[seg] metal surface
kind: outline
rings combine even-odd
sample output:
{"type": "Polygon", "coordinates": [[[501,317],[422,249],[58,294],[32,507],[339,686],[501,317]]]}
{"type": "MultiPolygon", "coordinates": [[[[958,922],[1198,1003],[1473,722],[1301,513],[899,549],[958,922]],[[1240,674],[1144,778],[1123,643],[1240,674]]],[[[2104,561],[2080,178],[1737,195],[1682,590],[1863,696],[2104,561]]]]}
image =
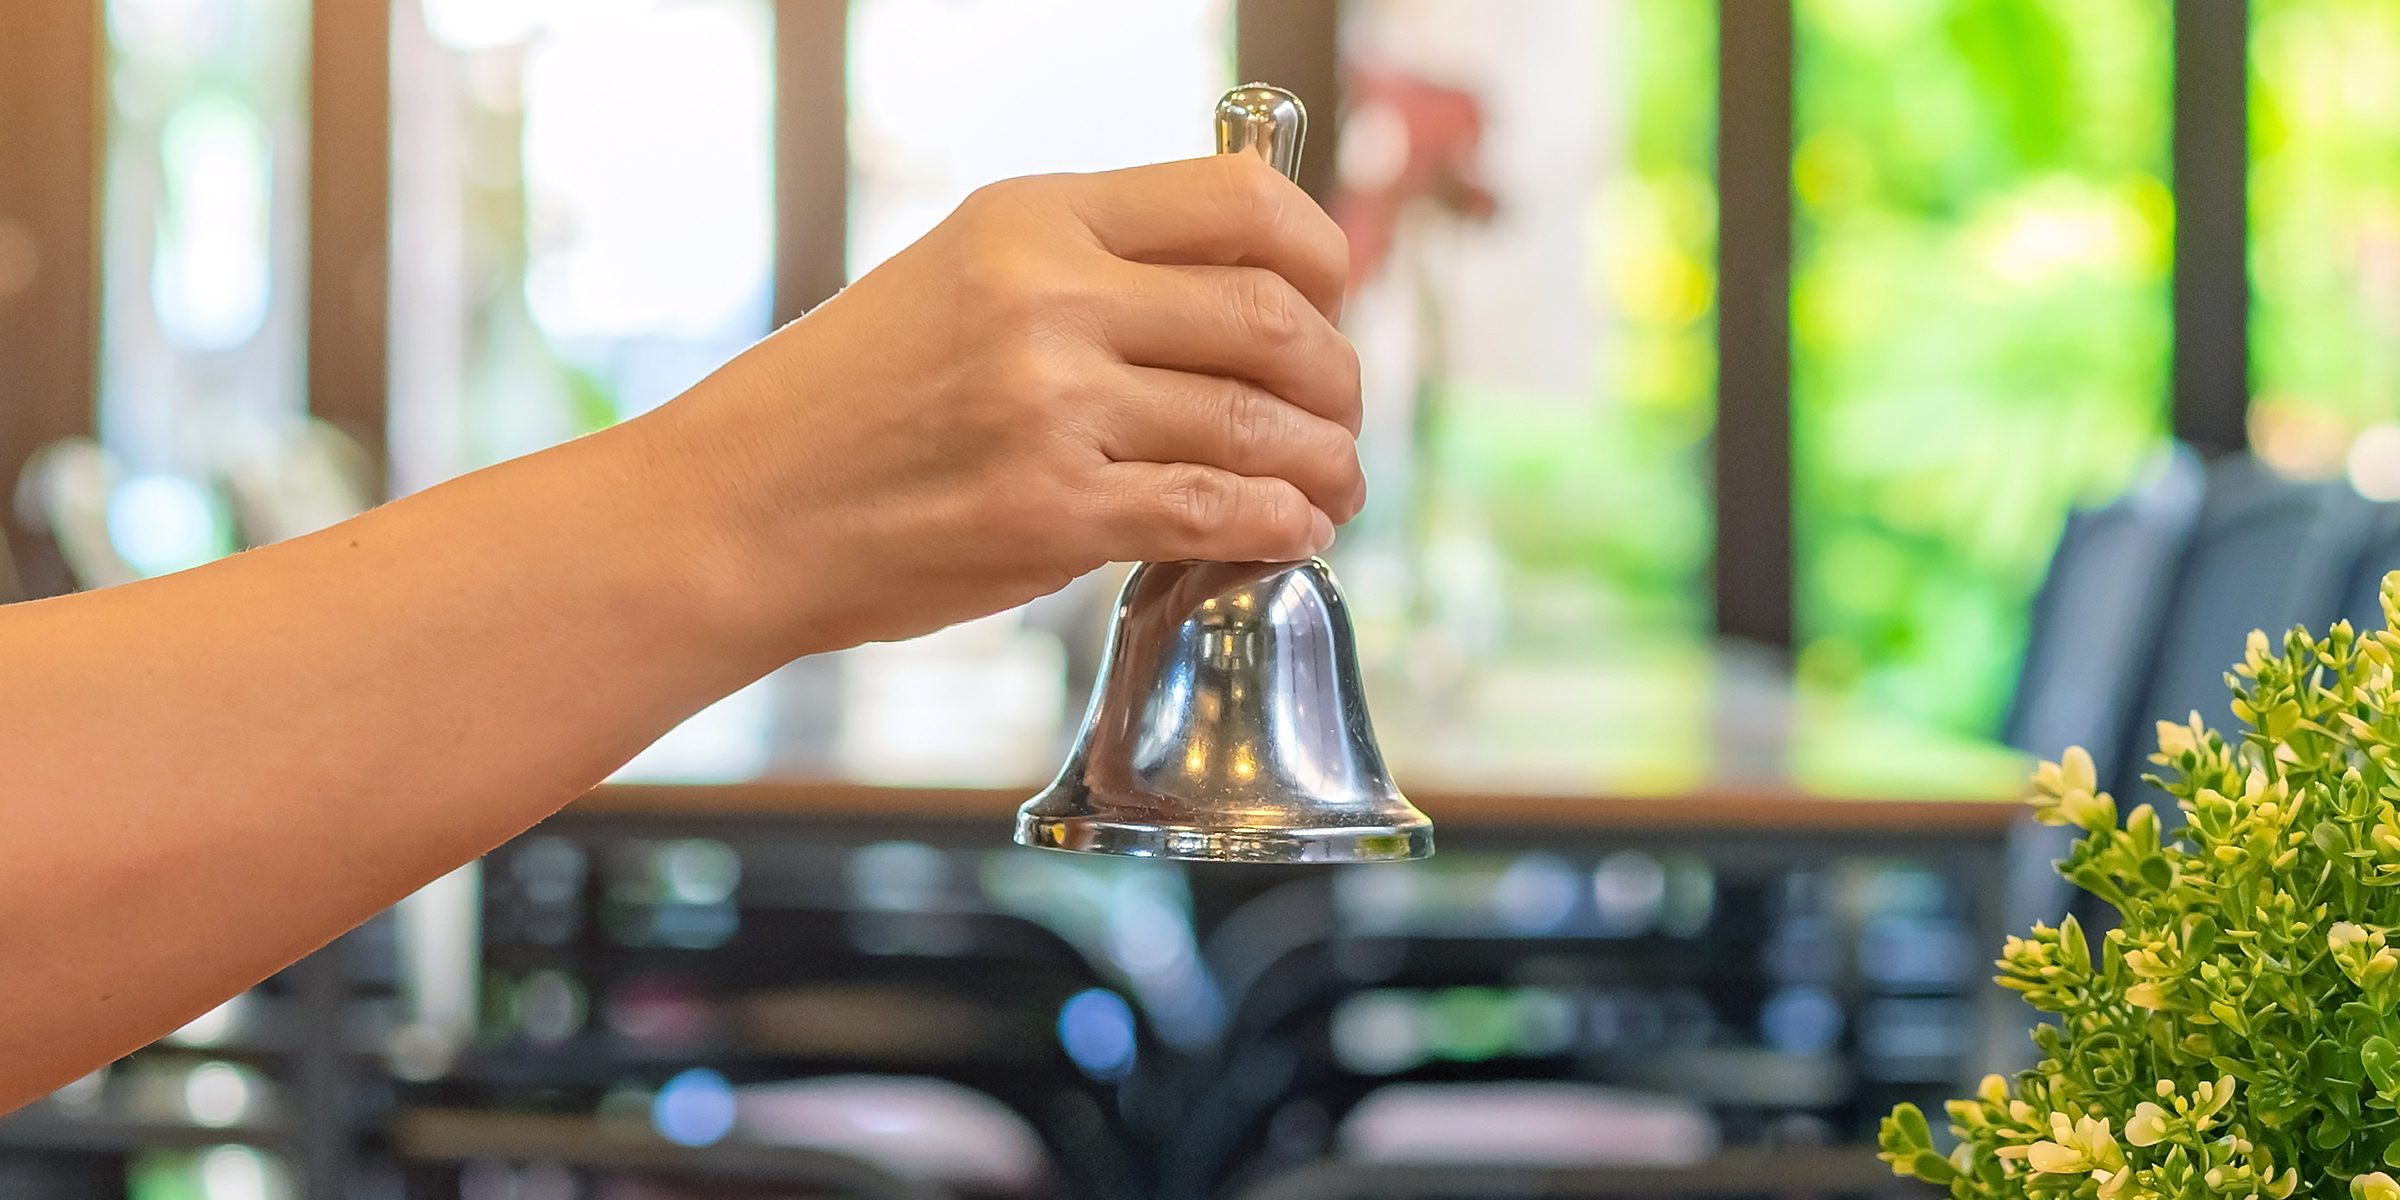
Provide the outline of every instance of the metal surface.
{"type": "Polygon", "coordinates": [[[1245,153],[1256,153],[1288,178],[1298,179],[1307,123],[1305,108],[1294,94],[1267,84],[1251,83],[1231,90],[1220,100],[1215,111],[1217,153],[1245,153]]]}
{"type": "Polygon", "coordinates": [[[1137,567],[1120,597],[1100,680],[1078,742],[1056,783],[1020,810],[1016,839],[1023,844],[1084,852],[1241,862],[1362,862],[1418,858],[1432,853],[1432,825],[1392,784],[1377,746],[1359,680],[1351,624],[1337,585],[1321,560],[1296,563],[1155,563],[1137,567]]]}

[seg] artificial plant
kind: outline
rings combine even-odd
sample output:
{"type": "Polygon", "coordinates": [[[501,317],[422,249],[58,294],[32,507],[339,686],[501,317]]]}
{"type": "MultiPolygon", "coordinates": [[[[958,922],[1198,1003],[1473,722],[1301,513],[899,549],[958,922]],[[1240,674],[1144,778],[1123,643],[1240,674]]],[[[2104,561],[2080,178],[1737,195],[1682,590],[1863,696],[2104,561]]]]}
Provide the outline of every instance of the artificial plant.
{"type": "MultiPolygon", "coordinates": [[[[2386,944],[2400,924],[2400,635],[2337,624],[2321,639],[2295,627],[2278,647],[2256,632],[2230,676],[2233,714],[2248,727],[2231,742],[2201,722],[2159,724],[2154,784],[2176,799],[2182,824],[2170,829],[2147,803],[2120,818],[2114,798],[2098,789],[2091,757],[2076,748],[2034,774],[2036,819],[2085,831],[2058,870],[2115,908],[2121,923],[2093,943],[2072,917],[2006,941],[1997,981],[2059,1019],[2033,1031],[2042,1059],[2013,1083],[1987,1076],[1974,1097],[1947,1104],[1957,1148],[1940,1154],[1922,1112],[1903,1103],[1881,1125],[1881,1154],[1896,1172],[1948,1187],[1956,1200],[2253,1197],[2400,1200],[2400,949],[2386,944]]],[[[2400,625],[2400,571],[2381,588],[2386,627],[2400,625]]]]}

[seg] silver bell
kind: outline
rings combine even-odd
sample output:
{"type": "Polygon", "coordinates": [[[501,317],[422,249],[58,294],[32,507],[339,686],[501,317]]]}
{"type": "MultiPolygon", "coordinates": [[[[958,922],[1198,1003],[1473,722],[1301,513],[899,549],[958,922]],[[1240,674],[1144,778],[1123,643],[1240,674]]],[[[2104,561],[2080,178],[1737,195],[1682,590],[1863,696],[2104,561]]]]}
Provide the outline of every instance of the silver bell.
{"type": "Polygon", "coordinates": [[[1420,858],[1432,854],[1432,824],[1399,792],[1386,771],[1364,702],[1350,620],[1338,587],[1323,561],[1292,563],[1157,562],[1138,566],[1122,590],[1094,695],[1078,740],[1056,782],[1020,810],[1016,838],[1021,844],[1082,852],[1240,862],[1365,862],[1420,858]]]}

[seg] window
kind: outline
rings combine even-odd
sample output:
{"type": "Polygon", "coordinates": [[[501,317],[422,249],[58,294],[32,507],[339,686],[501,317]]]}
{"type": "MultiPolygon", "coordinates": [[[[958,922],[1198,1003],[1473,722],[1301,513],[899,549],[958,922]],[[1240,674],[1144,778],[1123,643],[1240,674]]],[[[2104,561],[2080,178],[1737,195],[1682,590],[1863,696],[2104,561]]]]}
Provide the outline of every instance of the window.
{"type": "Polygon", "coordinates": [[[930,229],[974,189],[1003,178],[1053,172],[1106,170],[1202,155],[1214,150],[1209,115],[1218,96],[1232,85],[1231,14],[1224,0],[853,0],[849,65],[852,130],[851,275],[862,274],[930,229]]]}
{"type": "Polygon", "coordinates": [[[1688,785],[1708,770],[1704,571],[1712,542],[1703,463],[1714,414],[1715,5],[1707,0],[1362,0],[1349,6],[1343,33],[1347,108],[1333,209],[1351,237],[1354,287],[1345,322],[1361,353],[1368,413],[1362,447],[1375,500],[1337,544],[1370,673],[1416,696],[1379,709],[1387,753],[1450,774],[1585,772],[1600,763],[1609,787],[1639,791],[1688,785]],[[1561,731],[1562,714],[1608,714],[1561,731]],[[1410,730],[1420,714],[1442,729],[1410,730]]]}
{"type": "MultiPolygon", "coordinates": [[[[603,5],[561,0],[395,0],[393,44],[393,232],[389,427],[394,487],[404,493],[604,427],[663,404],[768,332],[774,259],[773,14],[770,0],[631,0],[603,5]]],[[[628,768],[635,777],[700,781],[747,778],[765,768],[773,745],[774,681],[740,691],[681,726],[628,768]]]]}
{"type": "Polygon", "coordinates": [[[1806,682],[1951,732],[1996,731],[2012,689],[2028,610],[2067,508],[2118,492],[2165,436],[2170,351],[2172,12],[2166,0],[1802,0],[1797,4],[1793,426],[1801,670],[1806,682]]]}
{"type": "Polygon", "coordinates": [[[103,208],[102,363],[98,420],[103,450],[62,446],[43,475],[52,523],[81,583],[92,587],[198,565],[249,541],[266,541],[326,522],[271,487],[303,428],[309,9],[304,0],[113,0],[106,6],[107,99],[103,208]],[[76,512],[105,513],[102,522],[77,521],[76,512]]]}
{"type": "Polygon", "coordinates": [[[2254,408],[2251,429],[2259,455],[2290,473],[2309,476],[2348,472],[2361,491],[2377,500],[2400,499],[2400,314],[2400,8],[2357,0],[2258,0],[2252,6],[2251,163],[2254,408]]]}
{"type": "Polygon", "coordinates": [[[768,0],[636,0],[608,5],[397,0],[394,41],[394,253],[391,424],[395,486],[405,492],[611,424],[670,399],[767,331],[773,262],[772,11],[768,0]]]}

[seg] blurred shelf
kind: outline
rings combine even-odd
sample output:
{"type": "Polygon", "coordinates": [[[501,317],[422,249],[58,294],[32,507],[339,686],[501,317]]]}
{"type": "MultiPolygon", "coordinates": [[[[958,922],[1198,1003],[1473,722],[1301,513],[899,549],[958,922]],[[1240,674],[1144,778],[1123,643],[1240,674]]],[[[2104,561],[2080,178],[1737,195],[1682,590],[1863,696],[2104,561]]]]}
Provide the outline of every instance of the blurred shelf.
{"type": "Polygon", "coordinates": [[[1530,1168],[1519,1166],[1431,1165],[1365,1165],[1333,1160],[1317,1162],[1268,1179],[1243,1194],[1243,1200],[1367,1200],[1441,1196],[1457,1200],[1690,1195],[1935,1194],[1933,1190],[1895,1176],[1870,1148],[1728,1150],[1706,1163],[1686,1168],[1530,1168]]]}
{"type": "Polygon", "coordinates": [[[241,1144],[275,1148],[289,1140],[281,1126],[256,1124],[216,1128],[187,1123],[140,1121],[109,1118],[77,1118],[47,1109],[43,1101],[0,1119],[0,1147],[53,1150],[122,1153],[151,1148],[183,1149],[224,1144],[241,1144]]]}
{"type": "MultiPolygon", "coordinates": [[[[1706,788],[1683,795],[1620,798],[1504,792],[1411,791],[1411,799],[1442,827],[1460,829],[1540,827],[1635,832],[1694,830],[1999,835],[2024,807],[2016,801],[1979,798],[1844,799],[1762,786],[1706,788]]],[[[701,785],[620,784],[603,786],[568,807],[568,814],[588,816],[776,817],[953,821],[1006,824],[1035,789],[906,788],[828,782],[701,785]]]]}
{"type": "Polygon", "coordinates": [[[397,1113],[390,1127],[392,1148],[404,1159],[444,1162],[479,1160],[556,1163],[573,1166],[645,1170],[684,1175],[811,1184],[843,1196],[928,1200],[947,1194],[940,1189],[903,1179],[859,1158],[825,1151],[731,1142],[693,1148],[672,1143],[644,1130],[605,1125],[588,1116],[505,1113],[447,1109],[408,1109],[397,1113]]]}

